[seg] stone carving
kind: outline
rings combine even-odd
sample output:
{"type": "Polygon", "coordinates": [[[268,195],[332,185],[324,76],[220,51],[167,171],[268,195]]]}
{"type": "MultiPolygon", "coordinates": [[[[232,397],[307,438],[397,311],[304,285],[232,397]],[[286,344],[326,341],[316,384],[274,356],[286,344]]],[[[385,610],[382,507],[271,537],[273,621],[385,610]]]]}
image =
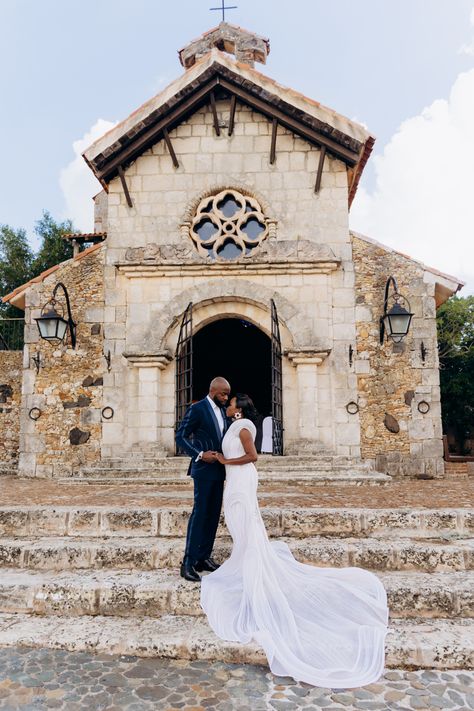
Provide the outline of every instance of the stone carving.
{"type": "Polygon", "coordinates": [[[255,198],[244,195],[236,190],[226,189],[214,195],[203,198],[198,206],[189,228],[189,235],[193,241],[197,252],[203,257],[207,257],[213,260],[233,260],[246,255],[250,255],[257,246],[266,239],[269,233],[268,220],[264,215],[258,202],[255,198]]]}
{"type": "MultiPolygon", "coordinates": [[[[313,242],[309,240],[298,239],[294,240],[266,241],[257,246],[251,254],[251,263],[315,263],[322,262],[339,263],[332,250],[326,245],[313,242]]],[[[161,265],[196,264],[214,264],[216,260],[208,256],[202,256],[190,245],[179,244],[162,246],[154,244],[146,247],[130,248],[126,251],[125,261],[135,263],[152,263],[161,265]]],[[[249,254],[232,260],[232,264],[249,262],[249,254]]],[[[218,260],[224,263],[229,260],[218,260]]]]}
{"type": "Polygon", "coordinates": [[[388,413],[385,413],[384,424],[387,429],[391,432],[394,433],[398,433],[400,430],[400,426],[396,418],[392,415],[388,413]]]}

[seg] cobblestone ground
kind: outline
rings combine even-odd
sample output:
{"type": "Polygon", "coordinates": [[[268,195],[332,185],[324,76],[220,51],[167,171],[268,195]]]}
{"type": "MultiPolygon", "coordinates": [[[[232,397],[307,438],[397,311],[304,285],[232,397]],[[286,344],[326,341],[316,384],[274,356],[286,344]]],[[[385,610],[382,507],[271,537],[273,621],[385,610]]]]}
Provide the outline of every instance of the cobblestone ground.
{"type": "Polygon", "coordinates": [[[413,711],[448,709],[471,711],[474,707],[474,672],[388,671],[378,683],[354,690],[318,688],[295,682],[289,678],[274,677],[266,668],[200,661],[191,662],[91,654],[56,650],[13,648],[0,650],[0,710],[5,711],[40,711],[59,708],[64,711],[174,711],[180,709],[184,711],[268,711],[335,709],[346,711],[357,709],[383,709],[413,711]]]}

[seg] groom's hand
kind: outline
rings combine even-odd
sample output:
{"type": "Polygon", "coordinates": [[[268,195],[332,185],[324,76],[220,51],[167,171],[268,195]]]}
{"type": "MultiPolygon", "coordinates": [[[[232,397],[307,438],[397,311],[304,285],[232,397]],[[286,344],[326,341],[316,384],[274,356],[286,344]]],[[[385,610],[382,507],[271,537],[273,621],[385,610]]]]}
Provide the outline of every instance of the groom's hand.
{"type": "Polygon", "coordinates": [[[212,463],[216,461],[216,456],[217,458],[216,452],[212,451],[205,451],[207,452],[203,452],[201,459],[206,463],[212,463]]]}

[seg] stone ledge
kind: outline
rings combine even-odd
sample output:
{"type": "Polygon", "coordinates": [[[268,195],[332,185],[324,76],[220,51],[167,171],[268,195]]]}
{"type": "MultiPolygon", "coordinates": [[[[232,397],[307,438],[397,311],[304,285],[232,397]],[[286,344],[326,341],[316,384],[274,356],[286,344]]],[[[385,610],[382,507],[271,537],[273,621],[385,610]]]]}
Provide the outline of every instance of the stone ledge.
{"type": "MultiPolygon", "coordinates": [[[[107,571],[39,571],[3,568],[0,583],[0,610],[4,612],[34,613],[38,615],[65,614],[73,617],[96,614],[123,617],[166,614],[200,616],[204,614],[200,604],[200,587],[182,580],[177,572],[169,569],[129,572],[115,570],[107,571]]],[[[403,572],[377,573],[387,592],[391,618],[468,618],[474,616],[474,575],[468,572],[432,573],[403,572]]]]}
{"type": "MultiPolygon", "coordinates": [[[[290,506],[262,506],[262,515],[269,535],[302,538],[313,536],[333,536],[337,538],[360,536],[379,537],[388,540],[405,537],[429,538],[452,540],[460,536],[472,536],[474,532],[474,513],[468,509],[386,509],[295,507],[290,506]]],[[[135,536],[152,536],[173,537],[185,535],[192,502],[181,501],[174,506],[141,507],[137,506],[105,506],[85,504],[73,506],[52,505],[48,506],[4,506],[0,508],[0,536],[83,536],[87,537],[104,536],[126,537],[135,536]]],[[[218,531],[218,536],[227,534],[221,518],[221,527],[218,531]]]]}
{"type": "MultiPolygon", "coordinates": [[[[139,620],[98,616],[85,616],[79,619],[58,616],[40,617],[24,614],[0,613],[0,647],[38,647],[76,651],[92,651],[98,653],[133,655],[141,657],[159,657],[171,659],[195,659],[253,664],[266,664],[265,653],[255,644],[242,645],[223,641],[217,638],[204,620],[183,616],[146,617],[139,620]]],[[[468,669],[474,665],[474,624],[470,621],[433,620],[393,621],[386,642],[386,666],[391,668],[468,669]]]]}
{"type": "MultiPolygon", "coordinates": [[[[22,538],[5,538],[0,541],[0,566],[18,569],[45,570],[102,570],[117,569],[152,570],[168,568],[179,568],[183,552],[183,537],[173,538],[137,536],[128,538],[83,536],[68,536],[64,537],[22,538]]],[[[313,537],[300,539],[291,536],[277,539],[287,544],[295,557],[301,562],[319,566],[347,567],[356,566],[371,570],[435,572],[474,570],[474,551],[472,539],[441,543],[437,540],[415,541],[408,538],[393,538],[389,540],[359,537],[343,538],[313,537]]],[[[231,550],[230,538],[222,533],[214,547],[213,556],[219,563],[229,557],[231,550]]]]}

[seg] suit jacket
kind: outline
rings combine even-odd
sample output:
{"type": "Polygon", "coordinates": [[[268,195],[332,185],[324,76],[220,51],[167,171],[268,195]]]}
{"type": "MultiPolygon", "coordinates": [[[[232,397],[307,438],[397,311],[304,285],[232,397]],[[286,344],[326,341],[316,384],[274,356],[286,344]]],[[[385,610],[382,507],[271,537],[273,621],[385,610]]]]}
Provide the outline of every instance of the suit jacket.
{"type": "MultiPolygon", "coordinates": [[[[195,461],[200,452],[209,450],[221,452],[221,445],[223,437],[215,414],[208,400],[204,399],[190,406],[176,432],[176,444],[192,458],[190,464],[188,475],[201,479],[214,480],[225,480],[225,467],[218,462],[208,463],[201,460],[195,461]]],[[[223,411],[224,429],[225,434],[227,422],[223,411]]]]}

